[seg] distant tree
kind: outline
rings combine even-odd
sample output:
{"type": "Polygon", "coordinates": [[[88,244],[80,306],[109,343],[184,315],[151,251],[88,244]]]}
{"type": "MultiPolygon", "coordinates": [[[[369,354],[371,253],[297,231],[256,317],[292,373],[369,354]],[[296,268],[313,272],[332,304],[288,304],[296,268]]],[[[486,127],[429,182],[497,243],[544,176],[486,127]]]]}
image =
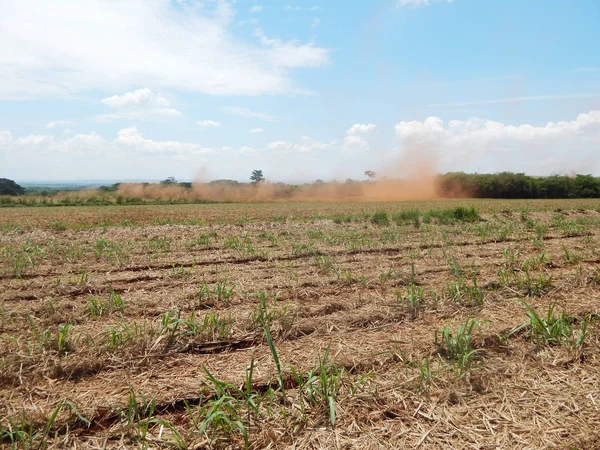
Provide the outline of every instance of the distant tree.
{"type": "Polygon", "coordinates": [[[262,170],[253,170],[250,178],[251,182],[255,184],[259,184],[265,180],[262,170]]]}
{"type": "Polygon", "coordinates": [[[377,175],[376,172],[375,172],[371,170],[368,170],[363,173],[371,180],[371,181],[376,179],[377,175]]]}
{"type": "Polygon", "coordinates": [[[324,181],[321,179],[317,179],[315,182],[315,184],[320,185],[324,184],[324,181]]]}
{"type": "Polygon", "coordinates": [[[180,182],[178,183],[182,188],[191,189],[192,187],[192,182],[180,182]]]}
{"type": "Polygon", "coordinates": [[[240,183],[236,180],[224,179],[217,179],[219,180],[214,180],[209,182],[209,184],[224,185],[237,185],[240,183]]]}
{"type": "Polygon", "coordinates": [[[162,181],[161,180],[161,184],[173,184],[177,183],[175,177],[172,177],[172,176],[162,181]]]}
{"type": "Polygon", "coordinates": [[[99,189],[100,191],[105,192],[116,192],[118,189],[120,185],[120,183],[116,183],[109,186],[100,186],[99,189]]]}
{"type": "Polygon", "coordinates": [[[7,195],[16,196],[25,194],[25,189],[12,180],[4,178],[0,178],[0,195],[7,195]]]}

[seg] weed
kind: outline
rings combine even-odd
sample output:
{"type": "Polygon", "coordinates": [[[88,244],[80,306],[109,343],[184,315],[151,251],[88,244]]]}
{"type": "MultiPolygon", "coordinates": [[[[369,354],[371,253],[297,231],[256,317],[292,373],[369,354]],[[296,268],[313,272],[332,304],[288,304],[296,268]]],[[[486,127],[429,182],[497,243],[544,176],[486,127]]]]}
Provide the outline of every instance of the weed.
{"type": "Polygon", "coordinates": [[[420,221],[421,211],[417,209],[412,210],[406,210],[400,211],[392,216],[392,220],[398,225],[404,225],[412,223],[416,228],[420,228],[420,221]]]}
{"type": "Polygon", "coordinates": [[[536,342],[548,345],[570,345],[576,347],[582,346],[588,334],[588,319],[582,319],[579,333],[576,337],[572,326],[576,318],[564,312],[557,315],[553,304],[549,306],[545,316],[541,315],[528,303],[524,300],[521,300],[526,309],[526,313],[528,321],[517,327],[510,332],[509,336],[525,328],[526,328],[531,338],[536,342]]]}
{"type": "MultiPolygon", "coordinates": [[[[249,447],[249,438],[247,429],[242,411],[244,405],[256,405],[255,399],[258,395],[251,389],[251,383],[246,392],[229,383],[219,380],[210,373],[207,368],[203,368],[209,379],[213,384],[215,389],[215,395],[199,405],[196,410],[186,405],[187,412],[192,422],[199,433],[204,435],[211,441],[216,441],[219,435],[223,436],[230,440],[236,432],[240,432],[244,438],[245,448],[249,447]],[[243,394],[247,394],[245,400],[243,394]]],[[[255,364],[250,364],[252,371],[255,364]]],[[[247,379],[251,379],[251,375],[247,375],[247,379]]]]}
{"type": "Polygon", "coordinates": [[[124,244],[108,240],[102,239],[98,239],[95,244],[95,254],[97,258],[106,258],[109,262],[114,263],[120,266],[126,264],[129,260],[129,255],[125,251],[124,244]]]}
{"type": "Polygon", "coordinates": [[[16,248],[5,247],[1,253],[9,260],[9,263],[12,267],[15,278],[21,278],[25,272],[29,269],[35,270],[38,266],[40,261],[45,255],[44,249],[38,245],[32,243],[32,242],[28,240],[16,248]]]}
{"type": "Polygon", "coordinates": [[[169,253],[171,250],[172,241],[169,237],[165,236],[160,236],[156,237],[151,237],[148,242],[149,247],[150,251],[153,251],[163,253],[169,253]]]}
{"type": "Polygon", "coordinates": [[[550,276],[543,272],[536,276],[531,274],[529,268],[530,263],[526,260],[523,264],[523,270],[525,274],[525,279],[520,282],[521,287],[525,289],[526,295],[531,296],[540,296],[549,290],[552,286],[552,280],[550,276]]]}
{"type": "Polygon", "coordinates": [[[48,228],[49,228],[54,231],[58,231],[60,232],[65,231],[68,229],[68,225],[66,222],[60,221],[53,221],[48,224],[48,228]]]}
{"type": "Polygon", "coordinates": [[[406,309],[408,313],[411,320],[414,320],[418,318],[423,307],[424,307],[425,301],[424,289],[420,287],[413,284],[410,284],[406,289],[404,293],[397,292],[397,298],[406,309]]]}
{"type": "Polygon", "coordinates": [[[218,280],[215,285],[210,285],[205,281],[200,284],[200,288],[197,295],[197,307],[202,308],[207,306],[211,307],[216,306],[223,306],[225,307],[230,306],[235,294],[235,285],[230,283],[228,280],[218,280]]]}
{"type": "Polygon", "coordinates": [[[0,443],[7,443],[11,444],[11,448],[21,448],[26,449],[39,448],[37,449],[47,448],[48,444],[48,439],[59,413],[67,406],[71,413],[82,423],[90,427],[91,422],[83,416],[71,402],[62,400],[58,404],[52,411],[42,426],[35,424],[24,411],[19,419],[8,417],[5,425],[0,421],[0,443]]]}
{"type": "Polygon", "coordinates": [[[563,259],[565,263],[570,265],[575,264],[576,264],[582,261],[583,257],[581,255],[569,250],[566,246],[563,245],[562,247],[564,255],[563,259]]]}
{"type": "Polygon", "coordinates": [[[69,340],[69,336],[70,330],[72,326],[67,323],[62,323],[58,325],[56,344],[56,349],[59,355],[63,355],[68,352],[73,350],[73,346],[69,340]]]}
{"type": "Polygon", "coordinates": [[[425,358],[419,366],[419,383],[422,391],[428,391],[433,381],[433,376],[430,364],[429,358],[425,358]]]}
{"type": "Polygon", "coordinates": [[[325,274],[329,273],[335,269],[334,265],[328,256],[321,255],[317,256],[316,256],[314,260],[314,264],[318,269],[321,273],[325,274]]]}
{"type": "Polygon", "coordinates": [[[380,210],[381,211],[377,211],[372,215],[371,220],[372,223],[379,226],[388,226],[390,223],[390,221],[388,213],[380,210]]]}
{"type": "Polygon", "coordinates": [[[224,245],[227,248],[233,249],[237,251],[240,256],[255,256],[255,251],[252,245],[250,237],[246,235],[242,240],[237,236],[230,237],[226,238],[224,245]]]}
{"type": "Polygon", "coordinates": [[[455,277],[455,281],[448,284],[447,289],[448,296],[452,301],[459,302],[465,302],[472,306],[481,305],[483,302],[483,292],[479,287],[477,283],[477,279],[474,274],[472,278],[472,284],[468,284],[462,273],[462,271],[455,258],[453,257],[448,263],[455,277]]]}
{"type": "Polygon", "coordinates": [[[328,346],[322,358],[319,358],[319,367],[310,371],[305,374],[297,371],[292,367],[292,375],[298,385],[298,389],[303,399],[307,400],[310,405],[323,405],[328,413],[329,421],[332,427],[335,426],[336,418],[336,413],[335,404],[340,384],[344,370],[331,365],[328,360],[330,351],[330,346],[328,346]]]}
{"type": "Polygon", "coordinates": [[[202,234],[198,234],[198,235],[188,241],[188,247],[191,248],[198,246],[203,246],[207,247],[211,245],[211,241],[213,237],[216,237],[214,235],[202,234]]]}
{"type": "Polygon", "coordinates": [[[112,289],[107,300],[93,296],[88,297],[89,305],[89,312],[91,317],[95,318],[116,312],[124,312],[126,304],[122,297],[113,290],[112,289]]]}
{"type": "Polygon", "coordinates": [[[438,348],[438,352],[456,365],[462,374],[470,368],[474,358],[480,350],[472,348],[472,335],[474,330],[479,327],[479,323],[475,319],[469,318],[455,329],[449,326],[444,327],[440,331],[435,333],[435,343],[438,348]]]}
{"type": "Polygon", "coordinates": [[[348,223],[352,222],[354,218],[350,215],[348,214],[344,214],[346,215],[340,215],[334,216],[332,220],[337,224],[348,223]]]}

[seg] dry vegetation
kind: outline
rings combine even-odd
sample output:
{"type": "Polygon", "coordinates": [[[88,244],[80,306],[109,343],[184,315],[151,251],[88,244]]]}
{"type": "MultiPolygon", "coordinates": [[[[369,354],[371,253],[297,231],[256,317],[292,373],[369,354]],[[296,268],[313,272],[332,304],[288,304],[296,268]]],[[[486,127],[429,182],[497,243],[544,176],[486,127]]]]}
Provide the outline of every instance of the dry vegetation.
{"type": "Polygon", "coordinates": [[[0,445],[18,448],[546,448],[598,448],[600,444],[600,203],[594,200],[528,201],[479,201],[355,204],[249,204],[2,209],[0,222],[0,445]]]}

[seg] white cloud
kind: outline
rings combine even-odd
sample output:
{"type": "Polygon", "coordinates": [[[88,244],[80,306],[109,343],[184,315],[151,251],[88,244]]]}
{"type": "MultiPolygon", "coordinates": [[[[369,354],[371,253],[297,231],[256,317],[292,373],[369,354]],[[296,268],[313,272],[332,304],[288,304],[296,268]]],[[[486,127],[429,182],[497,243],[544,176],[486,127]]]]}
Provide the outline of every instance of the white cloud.
{"type": "Polygon", "coordinates": [[[240,148],[240,152],[243,153],[252,153],[256,152],[256,149],[252,147],[247,146],[243,146],[240,148]]]}
{"type": "Polygon", "coordinates": [[[364,134],[373,132],[376,128],[375,124],[370,123],[368,124],[355,124],[350,128],[347,131],[347,135],[349,135],[364,134]]]}
{"type": "Polygon", "coordinates": [[[259,5],[255,5],[251,7],[250,10],[251,13],[256,13],[262,11],[264,9],[263,6],[259,5]]]}
{"type": "Polygon", "coordinates": [[[276,141],[272,142],[267,145],[267,149],[276,151],[285,152],[307,153],[316,150],[324,150],[330,148],[332,144],[327,144],[312,140],[308,141],[304,139],[302,144],[291,143],[286,141],[276,141]]]}
{"type": "Polygon", "coordinates": [[[94,120],[101,122],[108,122],[122,119],[135,120],[142,120],[155,119],[159,117],[173,117],[182,116],[182,112],[174,108],[170,107],[171,102],[161,94],[153,91],[147,88],[143,88],[120,95],[115,95],[102,99],[101,102],[110,107],[118,110],[117,112],[101,114],[93,117],[94,120]]]}
{"type": "Polygon", "coordinates": [[[349,135],[345,136],[342,146],[342,151],[348,153],[363,152],[369,150],[369,145],[367,141],[363,137],[355,135],[349,135]]]}
{"type": "Polygon", "coordinates": [[[153,109],[146,110],[142,109],[126,110],[113,113],[107,113],[94,116],[92,119],[98,122],[109,122],[123,119],[130,120],[156,120],[162,117],[175,117],[182,116],[181,111],[173,108],[151,108],[153,109]]]}
{"type": "Polygon", "coordinates": [[[0,131],[0,145],[8,145],[12,140],[12,135],[10,132],[6,131],[0,131]]]}
{"type": "MultiPolygon", "coordinates": [[[[294,41],[272,46],[247,43],[238,38],[232,29],[235,12],[228,1],[196,2],[180,1],[175,7],[170,0],[139,0],[117,1],[81,0],[76,2],[37,0],[27,1],[7,0],[2,2],[0,17],[0,54],[0,99],[15,99],[73,95],[92,90],[116,91],[142,85],[152,89],[180,90],[215,95],[249,95],[300,92],[285,67],[318,67],[329,58],[329,52],[312,44],[304,44],[294,41]]],[[[106,101],[118,104],[119,98],[106,101]]]]}
{"type": "Polygon", "coordinates": [[[176,141],[155,141],[150,139],[144,138],[141,132],[135,127],[120,129],[114,142],[136,152],[148,154],[170,154],[174,155],[183,154],[191,155],[208,154],[216,152],[216,149],[203,147],[199,144],[176,141]]]}
{"type": "Polygon", "coordinates": [[[321,19],[319,18],[314,18],[311,24],[311,28],[316,28],[320,25],[321,19]]]}
{"type": "Polygon", "coordinates": [[[68,120],[55,120],[57,121],[52,121],[47,123],[45,127],[47,129],[53,129],[59,126],[68,125],[73,124],[73,122],[68,120]]]}
{"type": "Polygon", "coordinates": [[[454,1],[452,0],[398,0],[397,3],[397,7],[411,6],[416,7],[424,6],[428,6],[433,3],[440,2],[444,2],[451,3],[454,1]]]}
{"type": "Polygon", "coordinates": [[[443,120],[437,117],[429,117],[423,121],[403,121],[396,124],[395,129],[397,136],[401,139],[403,151],[435,154],[440,163],[440,170],[478,170],[480,161],[488,171],[515,170],[534,174],[573,171],[593,172],[596,159],[594,155],[600,142],[600,111],[590,111],[589,113],[579,114],[573,121],[548,122],[540,127],[529,124],[509,125],[499,122],[474,117],[466,120],[452,120],[445,124],[443,120]]]}
{"type": "Polygon", "coordinates": [[[103,103],[113,108],[122,108],[133,107],[150,106],[154,105],[159,106],[169,106],[170,102],[165,97],[160,94],[155,93],[151,90],[147,88],[143,88],[120,95],[114,95],[101,100],[103,103]]]}
{"type": "Polygon", "coordinates": [[[53,137],[45,135],[29,135],[24,137],[20,137],[14,142],[18,146],[36,146],[49,143],[53,141],[53,137]]]}
{"type": "Polygon", "coordinates": [[[284,41],[267,37],[259,27],[254,33],[264,47],[269,49],[269,53],[272,64],[276,67],[287,68],[311,68],[322,67],[326,65],[330,62],[330,54],[329,50],[315,47],[312,43],[302,44],[296,41],[284,41]]]}
{"type": "Polygon", "coordinates": [[[596,93],[575,93],[577,94],[555,95],[525,96],[517,97],[511,97],[499,99],[455,102],[430,104],[424,106],[429,107],[448,107],[446,106],[454,107],[480,105],[512,103],[516,103],[532,101],[560,100],[567,99],[576,99],[595,98],[600,97],[600,94],[596,93]]]}
{"type": "Polygon", "coordinates": [[[264,130],[261,128],[253,128],[248,131],[251,133],[262,133],[264,130]]]}
{"type": "Polygon", "coordinates": [[[463,121],[451,120],[446,128],[441,118],[431,117],[422,122],[418,121],[400,122],[396,124],[395,129],[398,136],[404,139],[420,141],[441,141],[459,144],[465,143],[480,144],[495,141],[508,140],[524,142],[542,139],[553,139],[582,134],[594,134],[600,136],[600,111],[592,111],[588,113],[579,114],[574,121],[549,122],[545,125],[536,127],[529,124],[513,125],[506,125],[502,123],[473,117],[463,121]]]}
{"type": "Polygon", "coordinates": [[[213,128],[220,127],[221,124],[219,122],[211,120],[199,120],[198,122],[197,120],[197,125],[207,128],[213,128]]]}
{"type": "Polygon", "coordinates": [[[307,7],[291,5],[286,5],[282,8],[289,11],[311,11],[311,12],[320,10],[323,9],[319,6],[314,5],[316,6],[307,7]]]}
{"type": "Polygon", "coordinates": [[[105,157],[109,154],[118,155],[125,151],[130,152],[151,155],[160,155],[187,156],[211,154],[224,151],[231,150],[229,147],[211,148],[194,143],[175,141],[157,141],[147,138],[135,127],[119,129],[115,139],[111,141],[106,140],[96,133],[82,134],[77,134],[65,137],[61,140],[57,140],[53,135],[30,135],[13,139],[9,132],[0,132],[0,143],[4,143],[13,149],[33,151],[46,156],[54,152],[67,153],[97,152],[99,156],[105,157]]]}
{"type": "Polygon", "coordinates": [[[271,121],[275,119],[273,116],[259,112],[253,111],[245,107],[237,106],[227,106],[222,108],[222,110],[230,114],[248,118],[261,119],[259,120],[271,121]]]}
{"type": "Polygon", "coordinates": [[[178,110],[173,108],[155,108],[151,110],[150,109],[150,114],[153,115],[176,116],[182,116],[182,112],[178,110]]]}

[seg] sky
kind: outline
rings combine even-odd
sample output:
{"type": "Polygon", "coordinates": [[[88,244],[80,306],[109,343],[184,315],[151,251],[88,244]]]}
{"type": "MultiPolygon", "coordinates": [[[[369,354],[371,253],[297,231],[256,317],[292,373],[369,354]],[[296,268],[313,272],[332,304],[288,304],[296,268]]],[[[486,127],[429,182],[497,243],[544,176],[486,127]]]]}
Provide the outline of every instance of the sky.
{"type": "Polygon", "coordinates": [[[493,173],[507,170],[537,175],[584,173],[600,174],[600,3],[596,0],[391,0],[376,1],[300,0],[77,0],[0,0],[0,176],[21,181],[102,179],[117,180],[164,179],[172,175],[180,180],[248,179],[253,169],[261,169],[269,181],[303,182],[349,178],[364,179],[366,169],[388,177],[409,176],[424,165],[440,173],[455,171],[493,173]]]}

